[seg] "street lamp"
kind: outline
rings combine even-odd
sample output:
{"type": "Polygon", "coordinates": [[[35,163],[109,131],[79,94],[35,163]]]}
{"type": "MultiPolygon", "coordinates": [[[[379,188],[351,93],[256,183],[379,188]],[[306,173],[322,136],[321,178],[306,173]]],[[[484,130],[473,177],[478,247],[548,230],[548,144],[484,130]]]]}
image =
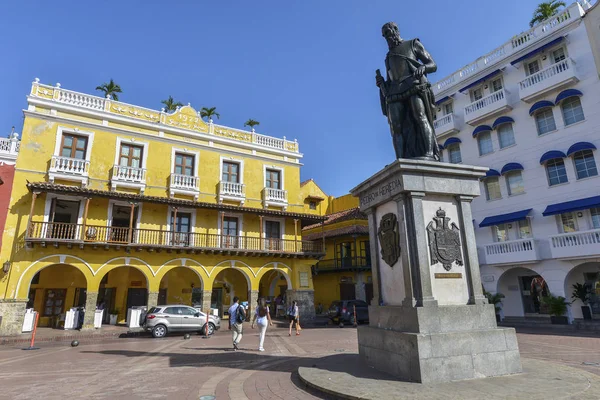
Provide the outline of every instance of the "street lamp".
{"type": "Polygon", "coordinates": [[[3,271],[6,275],[10,270],[11,266],[11,262],[9,261],[7,261],[3,263],[3,271]]]}

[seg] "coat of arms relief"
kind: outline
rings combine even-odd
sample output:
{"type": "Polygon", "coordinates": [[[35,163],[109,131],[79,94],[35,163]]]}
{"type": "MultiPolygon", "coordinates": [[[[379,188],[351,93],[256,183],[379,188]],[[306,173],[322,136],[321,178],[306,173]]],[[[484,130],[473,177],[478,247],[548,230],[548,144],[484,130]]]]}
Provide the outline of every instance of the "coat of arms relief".
{"type": "Polygon", "coordinates": [[[381,249],[381,255],[383,260],[391,267],[399,260],[401,250],[399,242],[398,224],[396,215],[392,213],[384,214],[380,221],[378,231],[378,236],[381,249]]]}
{"type": "Polygon", "coordinates": [[[446,212],[439,207],[436,215],[427,227],[431,257],[431,265],[441,263],[446,271],[451,270],[453,262],[462,267],[463,263],[461,248],[460,230],[454,222],[450,223],[450,218],[446,216],[446,212]]]}

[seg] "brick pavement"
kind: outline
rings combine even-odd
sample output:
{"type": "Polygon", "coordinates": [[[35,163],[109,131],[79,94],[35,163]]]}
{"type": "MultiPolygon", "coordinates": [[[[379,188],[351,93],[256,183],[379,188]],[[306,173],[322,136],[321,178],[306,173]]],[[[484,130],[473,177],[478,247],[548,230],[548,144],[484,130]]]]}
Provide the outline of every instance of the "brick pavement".
{"type": "MultiPolygon", "coordinates": [[[[125,339],[103,343],[92,343],[73,348],[64,343],[51,346],[40,345],[41,350],[29,352],[7,346],[0,346],[0,399],[30,399],[42,396],[48,399],[80,398],[101,399],[197,399],[203,395],[216,395],[217,399],[308,399],[325,398],[320,394],[309,390],[299,380],[296,371],[299,366],[310,367],[319,363],[322,357],[339,354],[355,354],[357,350],[356,331],[351,328],[323,328],[303,329],[301,336],[287,337],[287,329],[280,327],[269,328],[265,342],[266,351],[262,353],[255,350],[258,343],[258,332],[247,325],[240,352],[230,351],[231,339],[228,330],[219,332],[211,339],[206,340],[194,334],[191,340],[183,340],[181,335],[174,335],[163,339],[141,338],[135,340],[125,339]]],[[[552,361],[580,368],[600,375],[600,338],[520,334],[519,341],[523,356],[552,361]],[[583,362],[599,362],[598,366],[580,364],[583,362]]]]}

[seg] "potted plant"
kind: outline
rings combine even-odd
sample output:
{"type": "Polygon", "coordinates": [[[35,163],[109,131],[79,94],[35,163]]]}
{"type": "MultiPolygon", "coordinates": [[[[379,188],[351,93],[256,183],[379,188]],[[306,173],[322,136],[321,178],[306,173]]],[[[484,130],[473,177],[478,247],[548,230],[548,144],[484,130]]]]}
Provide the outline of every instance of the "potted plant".
{"type": "Polygon", "coordinates": [[[117,323],[117,322],[119,311],[118,309],[112,309],[109,314],[109,319],[110,317],[109,324],[112,325],[116,325],[117,323]]]}
{"type": "Polygon", "coordinates": [[[487,298],[489,304],[493,304],[495,309],[496,319],[497,323],[501,321],[500,315],[502,300],[506,296],[501,293],[498,293],[492,294],[484,290],[484,294],[487,298]]]}
{"type": "Polygon", "coordinates": [[[565,324],[565,325],[569,323],[568,317],[564,315],[567,311],[567,307],[570,303],[566,301],[566,297],[549,295],[542,298],[542,302],[548,306],[549,312],[551,316],[551,320],[552,324],[565,324]]]}
{"type": "Polygon", "coordinates": [[[586,285],[579,283],[573,284],[572,300],[580,300],[582,303],[581,309],[582,311],[584,320],[592,320],[592,315],[591,310],[589,304],[590,288],[586,285]]]}

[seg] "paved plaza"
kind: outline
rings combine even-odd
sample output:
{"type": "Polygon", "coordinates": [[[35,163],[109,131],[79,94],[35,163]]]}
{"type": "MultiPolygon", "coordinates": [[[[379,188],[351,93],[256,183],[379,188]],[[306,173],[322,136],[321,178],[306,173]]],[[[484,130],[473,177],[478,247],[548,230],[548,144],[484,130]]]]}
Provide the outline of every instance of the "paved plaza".
{"type": "MultiPolygon", "coordinates": [[[[193,334],[191,340],[183,340],[183,335],[175,335],[159,340],[147,337],[120,339],[71,347],[68,342],[40,344],[41,349],[36,351],[23,351],[21,342],[0,346],[0,380],[2,384],[0,399],[33,399],[42,396],[49,399],[76,398],[103,399],[198,399],[202,396],[214,396],[218,399],[304,399],[327,398],[308,388],[300,381],[297,372],[298,366],[313,367],[331,356],[352,357],[357,351],[356,329],[350,328],[341,329],[332,327],[304,329],[301,335],[289,337],[285,328],[277,327],[269,329],[265,344],[266,352],[257,352],[258,332],[247,325],[240,352],[230,351],[230,331],[222,331],[207,340],[193,334]]],[[[600,375],[600,337],[564,336],[522,333],[518,335],[522,357],[552,362],[600,375]]],[[[551,387],[557,382],[548,382],[550,399],[551,387]]]]}

